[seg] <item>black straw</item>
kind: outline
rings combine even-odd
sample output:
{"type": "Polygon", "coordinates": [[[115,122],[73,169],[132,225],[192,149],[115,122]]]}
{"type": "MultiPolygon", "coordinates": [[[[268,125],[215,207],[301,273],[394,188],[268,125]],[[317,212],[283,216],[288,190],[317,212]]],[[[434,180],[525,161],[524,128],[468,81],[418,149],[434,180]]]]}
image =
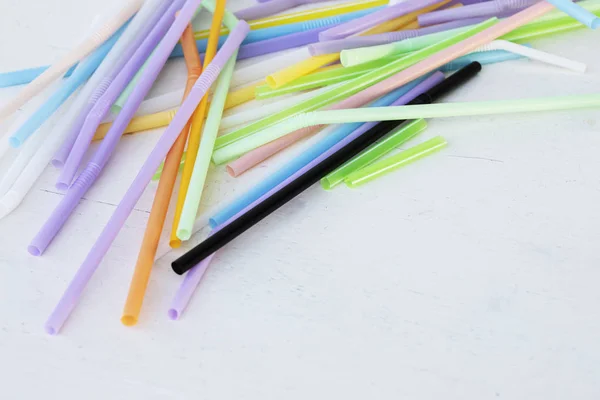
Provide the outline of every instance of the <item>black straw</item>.
{"type": "MultiPolygon", "coordinates": [[[[233,240],[298,195],[325,176],[354,157],[374,143],[386,135],[396,127],[406,121],[385,121],[378,124],[336,152],[254,207],[212,235],[172,263],[173,271],[180,275],[185,273],[206,258],[233,240]]],[[[459,87],[477,74],[481,69],[481,63],[473,62],[453,74],[437,85],[408,103],[410,105],[429,104],[459,87]]]]}

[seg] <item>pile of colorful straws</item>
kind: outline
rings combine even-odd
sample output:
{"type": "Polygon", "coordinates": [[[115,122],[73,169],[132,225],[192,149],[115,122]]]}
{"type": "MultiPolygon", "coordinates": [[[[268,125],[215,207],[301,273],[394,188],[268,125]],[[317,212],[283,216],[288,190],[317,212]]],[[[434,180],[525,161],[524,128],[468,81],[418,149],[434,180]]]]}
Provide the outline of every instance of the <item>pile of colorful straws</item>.
{"type": "Polygon", "coordinates": [[[393,155],[388,154],[426,129],[425,118],[558,110],[600,107],[600,94],[471,103],[430,104],[474,77],[485,64],[525,58],[583,74],[587,65],[535,49],[525,43],[529,40],[586,26],[595,30],[600,24],[600,0],[586,0],[576,3],[566,0],[404,0],[390,5],[384,0],[370,0],[314,6],[307,11],[289,12],[291,8],[323,0],[269,0],[232,14],[225,6],[225,0],[130,0],[118,12],[92,27],[92,33],[54,65],[0,74],[0,87],[26,84],[14,99],[0,108],[0,121],[25,108],[6,136],[0,138],[0,158],[12,148],[21,147],[20,152],[0,181],[0,217],[15,210],[50,162],[61,170],[56,186],[66,194],[27,248],[32,255],[41,256],[107,165],[123,134],[167,127],[44,326],[47,332],[56,335],[76,306],[86,286],[151,179],[160,179],[122,317],[123,325],[136,325],[170,204],[176,208],[169,243],[175,249],[205,225],[196,219],[210,163],[227,164],[227,172],[236,178],[278,152],[334,123],[327,135],[243,195],[234,200],[210,218],[211,234],[207,239],[171,264],[176,274],[186,274],[167,315],[178,320],[209,265],[215,252],[316,182],[328,190],[343,182],[353,188],[441,149],[448,143],[438,136],[393,155]],[[169,59],[183,56],[187,69],[187,79],[181,90],[145,99],[169,59]],[[209,31],[194,32],[191,21],[205,9],[213,14],[209,31]],[[248,101],[279,98],[246,111],[223,113],[248,101]],[[236,61],[269,54],[268,59],[236,70],[236,61]],[[82,163],[93,140],[102,141],[87,163],[82,163]],[[181,170],[181,181],[176,191],[176,178],[181,170]]]}

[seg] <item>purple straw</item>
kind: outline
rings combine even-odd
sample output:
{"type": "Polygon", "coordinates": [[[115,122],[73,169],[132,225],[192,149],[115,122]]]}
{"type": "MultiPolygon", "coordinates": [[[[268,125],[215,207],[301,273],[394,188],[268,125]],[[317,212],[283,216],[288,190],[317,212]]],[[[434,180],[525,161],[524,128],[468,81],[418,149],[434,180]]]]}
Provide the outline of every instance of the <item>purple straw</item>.
{"type": "Polygon", "coordinates": [[[295,33],[271,39],[248,44],[242,45],[238,54],[237,60],[250,58],[273,53],[293,48],[295,48],[318,42],[320,33],[329,28],[323,27],[321,28],[313,29],[308,31],[295,33]]]}
{"type": "Polygon", "coordinates": [[[265,4],[258,4],[241,10],[234,13],[237,18],[247,20],[253,20],[270,16],[283,11],[302,5],[322,2],[328,0],[272,0],[265,4]]]}
{"type": "MultiPolygon", "coordinates": [[[[60,329],[76,305],[86,286],[144,191],[161,162],[165,157],[203,97],[217,78],[222,68],[238,48],[251,29],[246,22],[240,21],[230,34],[222,48],[218,52],[213,60],[200,76],[169,126],[165,131],[150,154],[97,240],[83,262],[45,325],[46,332],[50,334],[56,334],[60,329]]],[[[181,11],[171,29],[161,44],[168,42],[165,58],[167,57],[184,30],[201,0],[188,0],[187,4],[181,11]]]]}
{"type": "Polygon", "coordinates": [[[184,0],[176,0],[163,14],[150,33],[138,47],[115,78],[87,115],[69,155],[57,180],[56,187],[60,190],[67,190],[72,183],[91,142],[96,130],[104,118],[109,112],[110,108],[130,81],[148,58],[168,30],[173,21],[175,13],[179,10],[184,0]]]}
{"type": "Polygon", "coordinates": [[[541,0],[493,0],[487,2],[470,5],[451,9],[441,10],[419,15],[418,18],[419,25],[424,26],[432,25],[451,21],[461,19],[476,17],[483,17],[498,16],[505,13],[509,13],[531,5],[541,0]]]}
{"type": "Polygon", "coordinates": [[[314,56],[324,54],[338,53],[343,50],[385,44],[425,35],[476,24],[482,22],[487,18],[472,18],[459,20],[424,28],[415,29],[364,36],[349,37],[344,39],[320,42],[308,45],[309,53],[314,56]]]}
{"type": "Polygon", "coordinates": [[[387,21],[419,10],[435,4],[439,3],[439,0],[407,0],[403,2],[392,6],[386,7],[383,9],[362,17],[339,25],[331,28],[325,31],[320,34],[320,40],[323,41],[341,39],[364,31],[372,27],[387,21]]]}
{"type": "Polygon", "coordinates": [[[122,54],[120,58],[104,78],[100,82],[89,98],[79,114],[70,126],[65,141],[52,160],[53,165],[57,167],[62,167],[67,159],[76,140],[87,116],[96,103],[110,86],[119,73],[126,65],[132,54],[137,50],[165,12],[170,2],[165,0],[156,10],[152,17],[134,39],[122,54]]]}
{"type": "MultiPolygon", "coordinates": [[[[32,255],[37,256],[41,255],[62,227],[83,196],[92,185],[100,174],[118,143],[122,134],[161,71],[174,47],[180,39],[181,34],[192,17],[185,19],[178,18],[163,38],[157,36],[152,38],[156,41],[148,44],[150,48],[152,44],[156,48],[147,65],[141,78],[97,150],[82,172],[74,182],[46,222],[30,244],[28,250],[32,255]]],[[[173,5],[178,9],[185,0],[176,0],[173,5]]],[[[199,2],[202,0],[187,0],[186,4],[199,2]]],[[[101,107],[104,102],[100,101],[96,104],[101,107]]]]}
{"type": "MultiPolygon", "coordinates": [[[[379,123],[377,122],[370,122],[362,125],[352,133],[298,171],[242,210],[223,224],[213,230],[211,234],[215,233],[229,224],[269,197],[283,188],[312,168],[379,123]]],[[[215,254],[215,253],[205,259],[195,266],[187,273],[172,302],[168,314],[169,318],[175,320],[179,318],[187,306],[194,292],[202,278],[215,254]]],[[[429,90],[444,80],[444,73],[438,72],[433,74],[422,82],[392,103],[391,106],[405,105],[421,94],[429,90]]]]}

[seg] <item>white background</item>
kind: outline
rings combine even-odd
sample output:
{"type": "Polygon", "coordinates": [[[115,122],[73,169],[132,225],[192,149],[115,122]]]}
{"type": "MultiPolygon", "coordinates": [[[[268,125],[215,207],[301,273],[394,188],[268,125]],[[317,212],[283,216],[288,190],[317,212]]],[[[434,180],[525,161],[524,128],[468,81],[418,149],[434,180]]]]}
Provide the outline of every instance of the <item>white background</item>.
{"type": "MultiPolygon", "coordinates": [[[[45,335],[42,325],[157,139],[160,131],[124,138],[108,168],[43,257],[32,258],[25,247],[62,196],[52,187],[58,172],[50,167],[19,209],[0,223],[0,397],[8,399],[343,399],[599,399],[600,269],[600,143],[598,110],[521,115],[435,120],[419,140],[442,134],[450,143],[446,150],[356,190],[341,187],[329,193],[315,186],[228,246],[213,263],[186,313],[178,323],[167,320],[166,310],[181,279],[170,271],[171,253],[156,264],[138,327],[125,328],[119,320],[155,187],[151,185],[86,290],[81,302],[58,337],[45,335]]],[[[93,16],[118,0],[0,0],[0,72],[53,62],[82,37],[93,16]]],[[[524,60],[486,67],[476,79],[449,97],[447,101],[470,101],[598,92],[600,85],[599,32],[583,30],[533,42],[536,47],[588,63],[590,71],[584,76],[524,60]]],[[[205,206],[219,206],[251,185],[297,151],[301,145],[234,181],[220,168],[212,168],[205,206]]],[[[185,80],[183,63],[171,62],[155,92],[181,87],[185,80]]],[[[17,91],[1,89],[0,102],[17,91]]],[[[234,10],[245,4],[231,2],[234,10]]]]}

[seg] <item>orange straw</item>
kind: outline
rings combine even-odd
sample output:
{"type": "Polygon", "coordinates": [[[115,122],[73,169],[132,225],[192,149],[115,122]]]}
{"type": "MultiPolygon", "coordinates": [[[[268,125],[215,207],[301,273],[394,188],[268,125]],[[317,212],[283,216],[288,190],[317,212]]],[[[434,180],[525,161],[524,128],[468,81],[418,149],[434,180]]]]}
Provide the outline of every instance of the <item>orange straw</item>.
{"type": "MultiPolygon", "coordinates": [[[[189,120],[167,155],[152,207],[141,247],[130,286],[121,321],[125,326],[131,326],[137,323],[160,238],[164,225],[176,179],[190,128],[189,120]]],[[[183,100],[185,99],[202,72],[201,60],[196,46],[191,23],[182,34],[181,41],[188,74],[183,100]]]]}
{"type": "MultiPolygon", "coordinates": [[[[205,95],[202,99],[193,116],[189,140],[176,206],[169,244],[173,248],[177,248],[181,246],[181,241],[176,235],[177,226],[178,226],[193,170],[195,164],[201,137],[201,133],[208,106],[208,95],[205,95]]],[[[221,24],[225,10],[226,0],[217,0],[209,35],[204,61],[205,69],[212,60],[216,54],[221,28],[221,24]]]]}

